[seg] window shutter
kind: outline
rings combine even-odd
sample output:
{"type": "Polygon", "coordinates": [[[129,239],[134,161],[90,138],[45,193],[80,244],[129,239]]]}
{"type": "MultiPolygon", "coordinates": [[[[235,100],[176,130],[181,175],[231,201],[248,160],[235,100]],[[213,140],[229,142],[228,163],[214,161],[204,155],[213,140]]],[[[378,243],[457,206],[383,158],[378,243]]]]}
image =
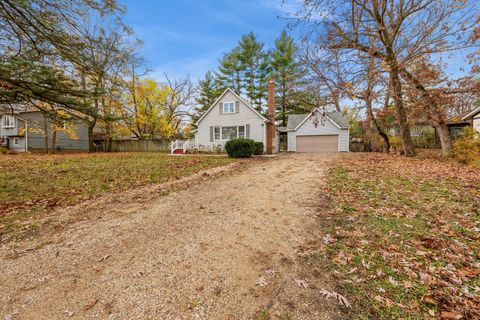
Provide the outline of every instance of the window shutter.
{"type": "Polygon", "coordinates": [[[241,102],[237,101],[235,103],[235,113],[239,113],[239,109],[240,103],[241,102]]]}
{"type": "Polygon", "coordinates": [[[212,126],[210,126],[210,142],[213,142],[214,140],[214,127],[212,126]]]}
{"type": "Polygon", "coordinates": [[[223,112],[223,103],[219,103],[219,112],[222,116],[223,112]]]}
{"type": "Polygon", "coordinates": [[[245,128],[246,133],[245,131],[245,136],[248,140],[250,137],[250,126],[251,125],[247,124],[246,123],[245,128]]]}

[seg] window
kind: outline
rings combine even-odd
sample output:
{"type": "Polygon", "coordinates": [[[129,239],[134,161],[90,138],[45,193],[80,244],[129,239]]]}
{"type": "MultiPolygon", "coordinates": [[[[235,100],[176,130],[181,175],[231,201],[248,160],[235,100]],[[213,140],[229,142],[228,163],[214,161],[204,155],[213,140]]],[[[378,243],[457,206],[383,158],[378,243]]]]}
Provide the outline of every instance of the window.
{"type": "Polygon", "coordinates": [[[231,126],[233,127],[222,127],[222,140],[228,140],[232,139],[237,138],[237,133],[238,131],[236,126],[231,126]]]}
{"type": "Polygon", "coordinates": [[[214,130],[214,140],[217,141],[222,140],[221,137],[221,127],[215,127],[214,130]]]}
{"type": "Polygon", "coordinates": [[[19,146],[19,138],[14,138],[13,141],[13,146],[19,146]]]}
{"type": "Polygon", "coordinates": [[[15,126],[15,118],[12,116],[3,116],[2,125],[3,128],[14,128],[15,126]]]}
{"type": "Polygon", "coordinates": [[[218,126],[214,127],[214,140],[217,141],[224,141],[236,138],[245,138],[246,136],[245,130],[245,126],[227,126],[225,127],[218,126]]]}
{"type": "Polygon", "coordinates": [[[235,102],[224,102],[223,105],[223,113],[235,113],[235,102]]]}
{"type": "Polygon", "coordinates": [[[245,138],[245,126],[239,126],[238,129],[238,138],[245,138]]]}

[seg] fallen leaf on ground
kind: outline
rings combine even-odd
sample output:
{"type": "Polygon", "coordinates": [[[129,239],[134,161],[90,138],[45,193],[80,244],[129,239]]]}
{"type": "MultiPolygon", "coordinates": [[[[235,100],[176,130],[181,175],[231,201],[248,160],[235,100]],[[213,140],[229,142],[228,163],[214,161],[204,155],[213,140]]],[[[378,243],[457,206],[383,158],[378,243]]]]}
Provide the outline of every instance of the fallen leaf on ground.
{"type": "Polygon", "coordinates": [[[458,312],[460,311],[442,311],[440,317],[446,319],[462,319],[463,317],[462,313],[458,312]]]}
{"type": "Polygon", "coordinates": [[[327,298],[331,298],[335,299],[342,305],[348,308],[351,308],[351,305],[346,298],[342,295],[334,291],[330,291],[323,289],[319,291],[321,295],[327,298]]]}
{"type": "Polygon", "coordinates": [[[267,282],[263,277],[258,278],[255,282],[255,284],[261,287],[263,287],[267,286],[268,283],[267,282]]]}
{"type": "Polygon", "coordinates": [[[303,279],[296,279],[295,281],[297,285],[297,286],[304,287],[302,288],[307,289],[309,286],[309,284],[307,280],[303,279]]]}
{"type": "Polygon", "coordinates": [[[66,316],[71,317],[75,314],[73,311],[69,310],[64,310],[63,312],[66,316]]]}

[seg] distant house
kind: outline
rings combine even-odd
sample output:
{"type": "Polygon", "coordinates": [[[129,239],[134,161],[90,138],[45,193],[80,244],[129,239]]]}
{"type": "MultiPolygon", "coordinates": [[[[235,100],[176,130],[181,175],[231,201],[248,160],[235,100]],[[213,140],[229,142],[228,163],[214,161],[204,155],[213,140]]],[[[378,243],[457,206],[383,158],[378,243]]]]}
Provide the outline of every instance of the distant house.
{"type": "MultiPolygon", "coordinates": [[[[18,111],[0,113],[0,146],[17,152],[38,151],[45,151],[47,143],[51,150],[53,141],[52,137],[54,127],[51,121],[45,117],[42,112],[34,110],[18,111]]],[[[55,150],[78,151],[88,151],[89,147],[88,142],[88,127],[79,119],[74,119],[65,123],[62,128],[55,130],[55,150]]],[[[97,134],[96,143],[100,143],[102,139],[98,132],[97,134]]]]}
{"type": "Polygon", "coordinates": [[[480,103],[478,103],[476,104],[477,108],[476,108],[462,117],[462,120],[465,121],[469,122],[474,130],[480,134],[480,103]]]}
{"type": "Polygon", "coordinates": [[[477,102],[472,110],[468,111],[456,116],[451,118],[447,123],[449,131],[453,138],[455,138],[461,134],[462,130],[466,127],[471,127],[480,134],[480,102],[477,102]]]}

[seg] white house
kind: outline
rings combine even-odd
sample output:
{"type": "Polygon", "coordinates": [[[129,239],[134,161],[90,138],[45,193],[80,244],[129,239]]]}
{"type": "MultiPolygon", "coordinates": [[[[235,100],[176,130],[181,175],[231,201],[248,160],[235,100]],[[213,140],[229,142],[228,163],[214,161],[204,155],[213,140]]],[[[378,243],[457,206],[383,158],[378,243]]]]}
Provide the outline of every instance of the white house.
{"type": "Polygon", "coordinates": [[[463,116],[462,120],[464,121],[468,121],[476,132],[480,134],[480,102],[476,104],[477,106],[476,108],[467,114],[463,116]]]}
{"type": "Polygon", "coordinates": [[[233,138],[247,138],[261,142],[266,146],[267,130],[267,124],[269,120],[263,116],[245,101],[231,89],[226,89],[215,102],[202,116],[196,123],[197,127],[195,134],[195,138],[196,142],[200,148],[204,148],[211,149],[219,146],[223,147],[227,141],[233,138]]]}
{"type": "Polygon", "coordinates": [[[287,134],[287,150],[290,152],[301,152],[305,153],[320,152],[349,152],[349,121],[339,112],[322,112],[317,109],[308,114],[289,115],[286,128],[276,128],[283,134],[287,134]]]}
{"type": "Polygon", "coordinates": [[[349,122],[340,112],[325,113],[315,110],[308,114],[294,115],[289,116],[287,127],[275,127],[274,121],[275,117],[275,100],[274,83],[270,80],[268,88],[268,108],[267,117],[262,115],[231,89],[226,89],[207,111],[196,121],[195,139],[186,141],[176,141],[172,143],[171,153],[184,153],[188,148],[210,149],[223,148],[228,140],[236,138],[247,138],[264,143],[264,151],[268,154],[279,152],[281,136],[287,139],[287,150],[291,152],[344,152],[349,151],[349,122]]]}

